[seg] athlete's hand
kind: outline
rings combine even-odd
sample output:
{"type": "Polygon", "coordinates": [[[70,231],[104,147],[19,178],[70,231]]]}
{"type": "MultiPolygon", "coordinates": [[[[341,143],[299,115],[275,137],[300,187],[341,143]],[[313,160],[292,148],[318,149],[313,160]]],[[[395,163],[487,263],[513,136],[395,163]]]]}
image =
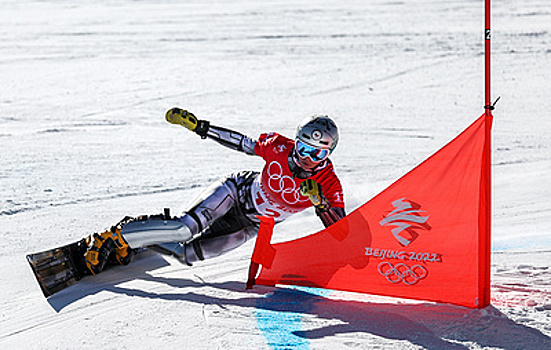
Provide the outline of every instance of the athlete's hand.
{"type": "Polygon", "coordinates": [[[307,179],[300,184],[300,193],[304,196],[308,196],[313,205],[319,209],[323,209],[327,207],[327,201],[323,194],[322,190],[321,185],[312,179],[307,179]]]}
{"type": "Polygon", "coordinates": [[[179,108],[175,107],[167,111],[166,116],[167,121],[173,124],[181,125],[194,132],[197,127],[198,123],[197,118],[190,112],[183,110],[179,108]]]}
{"type": "Polygon", "coordinates": [[[198,134],[203,138],[205,138],[210,124],[208,121],[202,120],[198,120],[192,112],[175,107],[167,111],[166,116],[166,120],[170,123],[184,126],[186,128],[198,134]]]}

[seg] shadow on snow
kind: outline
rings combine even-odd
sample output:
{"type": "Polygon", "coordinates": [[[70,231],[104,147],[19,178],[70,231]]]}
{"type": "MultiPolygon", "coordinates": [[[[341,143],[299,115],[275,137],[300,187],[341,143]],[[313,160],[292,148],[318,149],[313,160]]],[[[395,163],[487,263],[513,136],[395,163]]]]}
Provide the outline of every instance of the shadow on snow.
{"type": "MultiPolygon", "coordinates": [[[[79,283],[49,298],[48,302],[57,312],[76,301],[91,295],[104,291],[135,297],[189,302],[204,305],[216,305],[224,309],[228,307],[240,307],[279,313],[304,315],[327,320],[331,323],[314,329],[304,330],[290,329],[292,336],[307,340],[319,339],[340,334],[357,333],[369,334],[392,340],[408,341],[428,349],[465,349],[469,347],[463,343],[475,343],[483,347],[495,347],[505,349],[536,349],[551,348],[551,338],[537,330],[514,322],[494,307],[490,306],[482,310],[474,310],[452,305],[425,303],[408,304],[404,303],[377,303],[332,299],[321,296],[313,288],[275,288],[258,286],[248,292],[251,296],[240,298],[226,298],[209,295],[208,289],[214,288],[229,292],[245,293],[245,282],[202,283],[186,279],[152,276],[146,272],[155,270],[168,264],[162,257],[147,252],[133,267],[119,267],[94,277],[93,282],[79,283]],[[182,293],[166,293],[127,288],[118,286],[124,282],[137,279],[155,282],[182,289],[182,293]],[[131,275],[121,272],[131,270],[131,275]]],[[[320,322],[313,322],[314,326],[320,322]]]]}

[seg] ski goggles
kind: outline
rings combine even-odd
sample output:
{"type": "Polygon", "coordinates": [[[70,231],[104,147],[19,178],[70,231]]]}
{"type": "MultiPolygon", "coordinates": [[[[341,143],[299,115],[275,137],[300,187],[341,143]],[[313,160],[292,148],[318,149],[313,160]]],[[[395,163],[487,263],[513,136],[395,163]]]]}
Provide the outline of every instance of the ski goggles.
{"type": "Polygon", "coordinates": [[[298,155],[303,158],[310,157],[313,161],[318,162],[323,160],[327,158],[331,152],[330,150],[326,149],[320,149],[309,145],[297,139],[295,142],[295,148],[298,155]]]}

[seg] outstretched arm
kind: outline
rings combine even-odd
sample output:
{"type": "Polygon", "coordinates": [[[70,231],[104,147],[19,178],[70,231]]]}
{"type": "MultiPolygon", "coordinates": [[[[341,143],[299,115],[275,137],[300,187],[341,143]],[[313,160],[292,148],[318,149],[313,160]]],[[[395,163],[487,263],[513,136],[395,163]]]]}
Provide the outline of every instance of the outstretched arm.
{"type": "Polygon", "coordinates": [[[255,155],[254,148],[257,140],[251,138],[238,132],[225,128],[212,125],[207,121],[198,119],[190,112],[177,108],[171,108],[166,114],[166,120],[173,124],[181,125],[201,136],[201,138],[209,138],[231,149],[243,152],[250,155],[255,155]]]}

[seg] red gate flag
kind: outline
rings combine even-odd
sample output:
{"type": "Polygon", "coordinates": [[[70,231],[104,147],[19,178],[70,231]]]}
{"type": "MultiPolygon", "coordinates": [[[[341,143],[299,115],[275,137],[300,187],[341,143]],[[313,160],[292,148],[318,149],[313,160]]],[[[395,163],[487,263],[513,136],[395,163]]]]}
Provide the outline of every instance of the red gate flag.
{"type": "Polygon", "coordinates": [[[285,284],[324,288],[448,303],[474,308],[483,308],[490,303],[490,135],[493,116],[483,115],[449,143],[375,197],[332,226],[312,235],[296,240],[270,245],[273,224],[264,219],[253,255],[248,286],[285,284]],[[254,280],[259,264],[263,266],[258,277],[254,280]]]}

